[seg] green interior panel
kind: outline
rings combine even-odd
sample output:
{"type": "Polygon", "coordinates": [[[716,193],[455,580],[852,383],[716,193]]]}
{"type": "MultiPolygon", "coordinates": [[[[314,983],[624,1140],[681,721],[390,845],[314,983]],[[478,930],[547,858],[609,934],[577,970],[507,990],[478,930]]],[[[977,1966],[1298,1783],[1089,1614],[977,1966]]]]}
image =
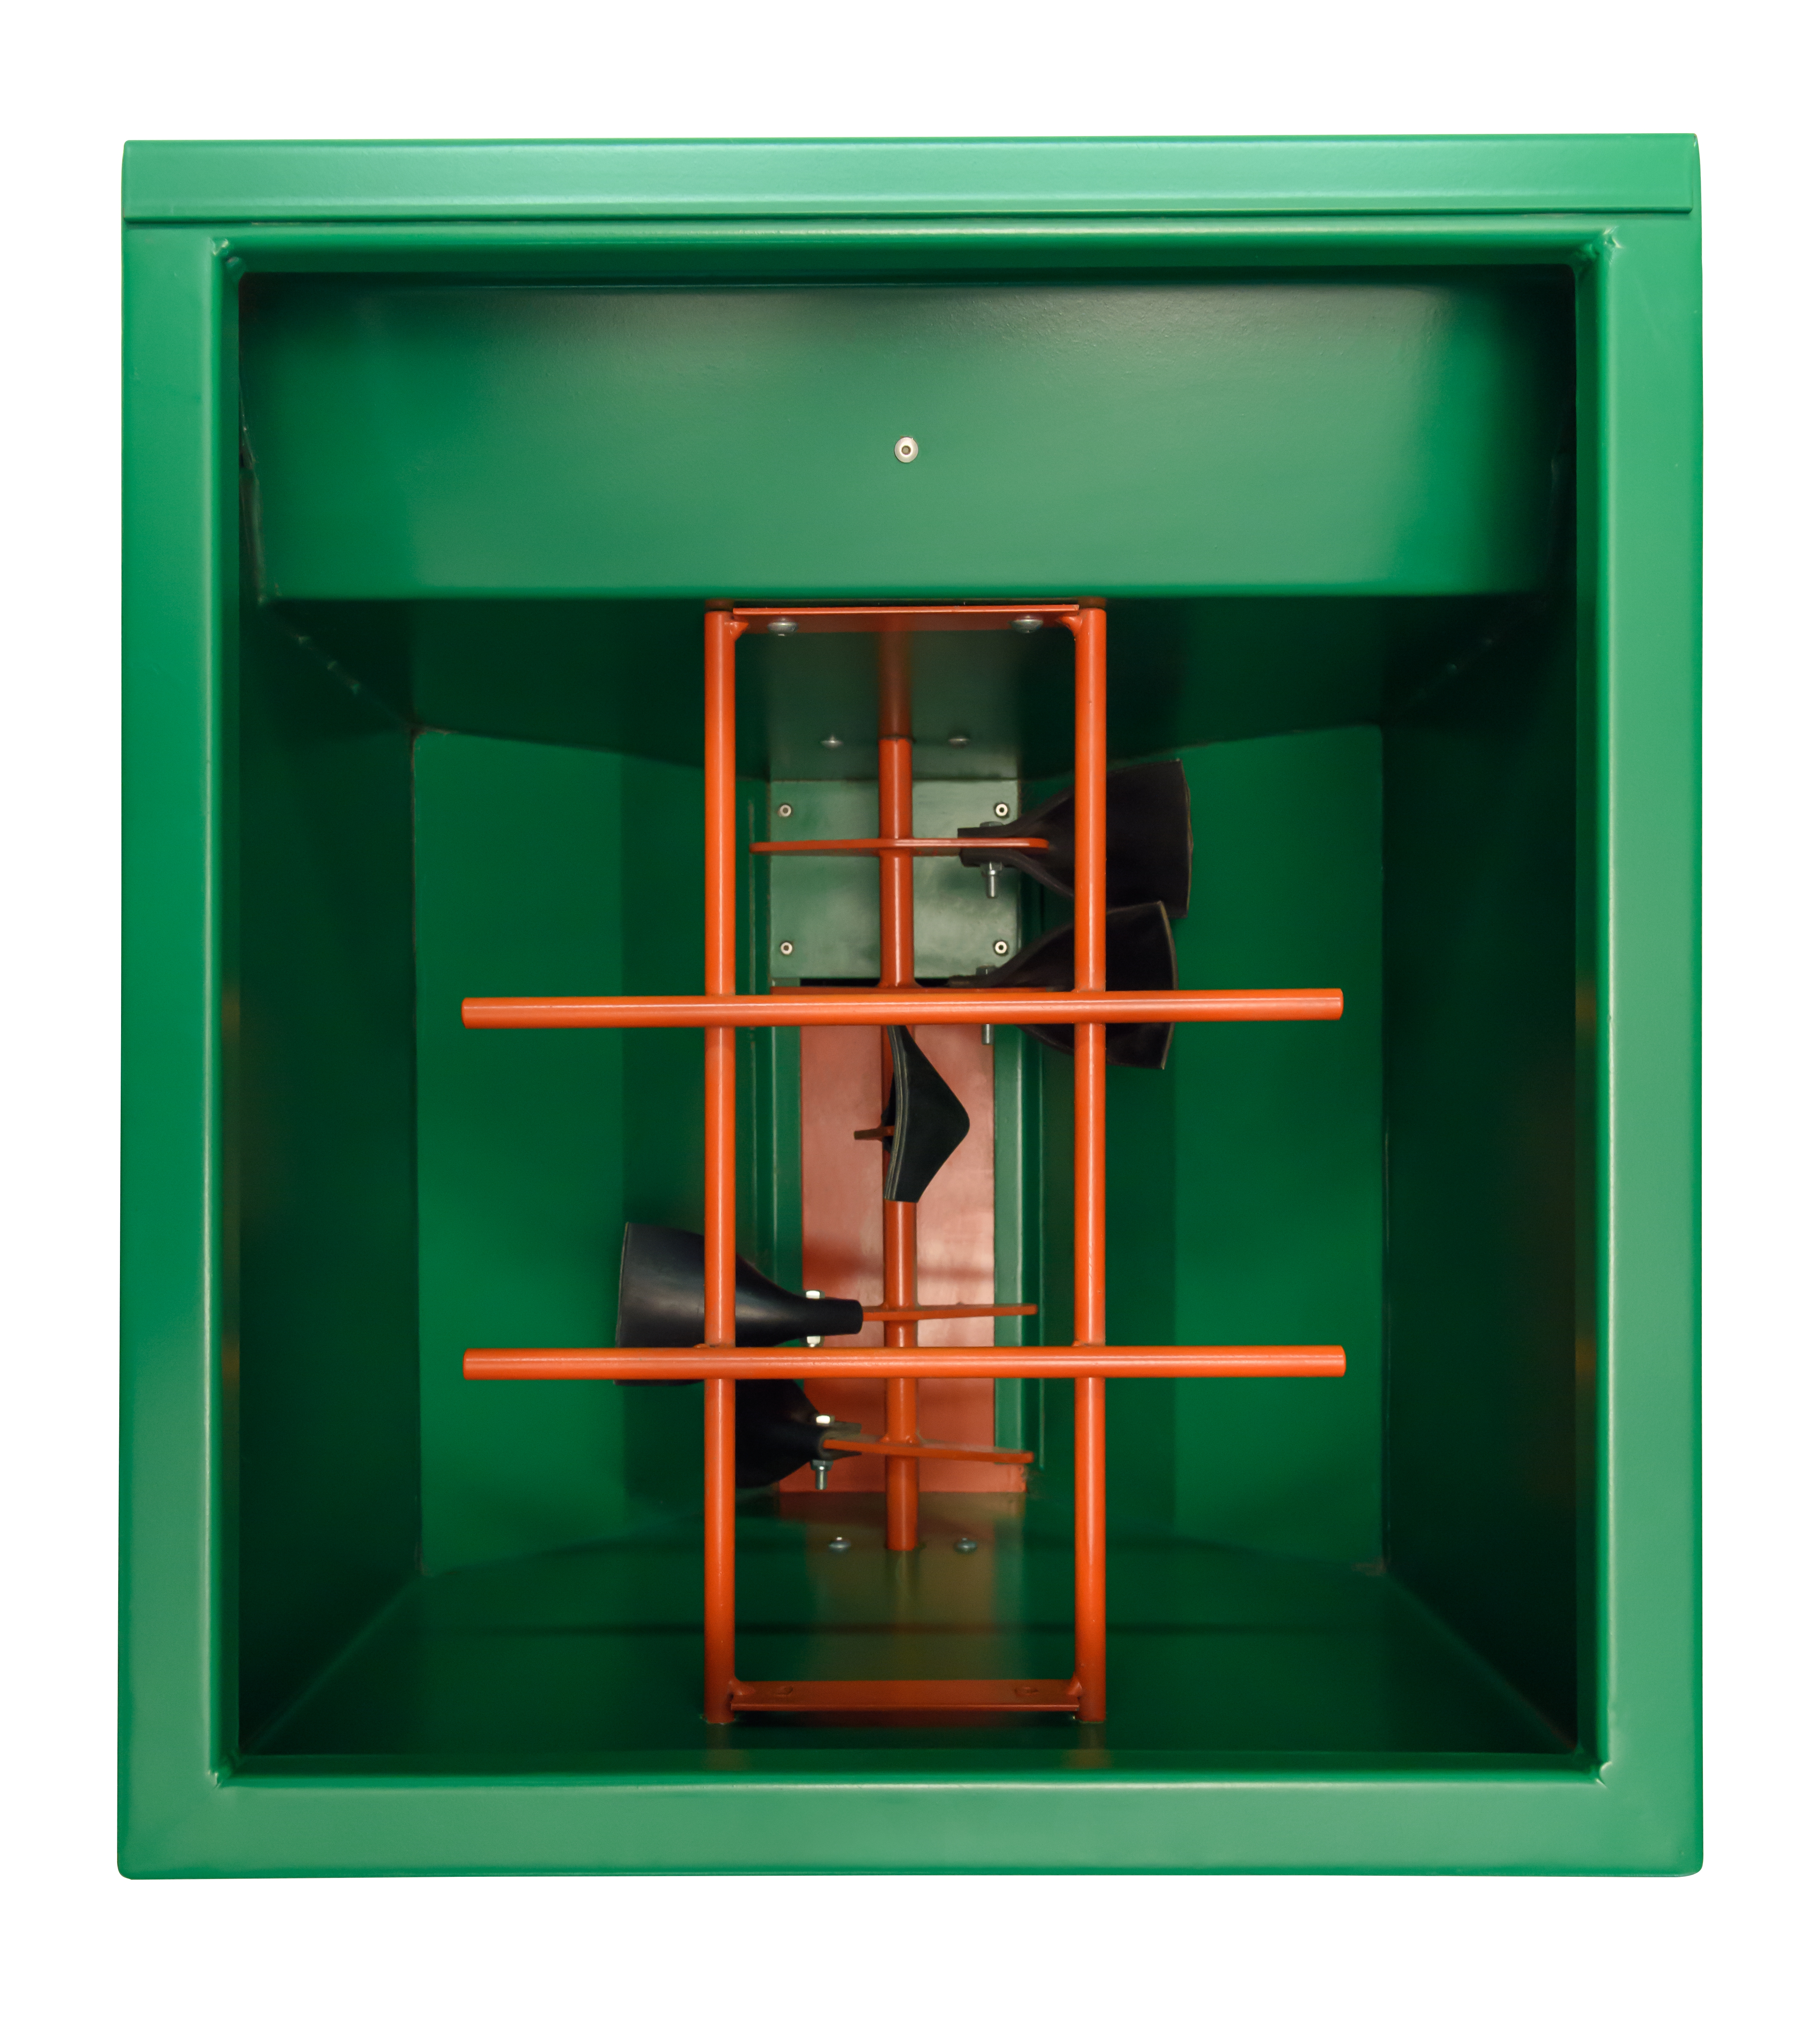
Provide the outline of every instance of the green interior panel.
{"type": "MultiPolygon", "coordinates": [[[[342,277],[248,284],[243,374],[248,602],[239,657],[237,1687],[245,1770],[334,1776],[887,1769],[908,1761],[1040,1774],[1111,1762],[1183,1771],[1235,1760],[1460,1772],[1575,1756],[1584,1658],[1585,1405],[1577,1383],[1576,771],[1569,297],[1558,274],[1530,272],[816,288],[403,284],[342,277]],[[1111,1720],[1091,1733],[1060,1719],[781,1720],[713,1734],[700,1721],[700,1389],[461,1380],[467,1348],[596,1346],[611,1340],[624,1224],[700,1224],[700,1043],[692,1033],[468,1032],[464,995],[697,993],[702,984],[701,599],[1037,593],[1107,595],[1113,761],[1178,755],[1194,800],[1194,902],[1175,932],[1183,985],[1343,988],[1339,1023],[1183,1027],[1163,1073],[1114,1072],[1109,1100],[1109,1333],[1115,1344],[1342,1344],[1344,1380],[1111,1383],[1111,1720]]],[[[1000,1383],[998,1434],[1038,1451],[1028,1495],[932,1496],[924,1548],[888,1558],[870,1502],[746,1495],[740,1514],[740,1665],[752,1676],[1066,1673],[1070,1626],[1071,1389],[1000,1383]]],[[[917,640],[912,716],[918,830],[950,834],[1068,783],[1073,695],[1067,639],[1004,631],[917,640]]],[[[874,666],[865,638],[753,635],[739,647],[743,832],[748,841],[875,831],[874,666]]],[[[999,1340],[1069,1336],[1069,1068],[1011,1030],[995,1043],[998,1293],[1043,1307],[999,1340]]],[[[876,880],[870,863],[747,859],[741,894],[742,987],[876,971],[876,880]]],[[[741,1243],[787,1285],[801,1269],[798,1047],[789,1032],[740,1036],[741,1243]]],[[[947,861],[917,866],[919,976],[968,975],[1068,914],[1065,902],[947,861]]]]}
{"type": "Polygon", "coordinates": [[[260,481],[259,562],[267,591],[283,597],[384,599],[512,593],[542,595],[877,595],[914,573],[960,594],[1150,591],[1485,592],[1534,588],[1548,554],[1551,466],[1567,411],[1569,353],[1558,277],[1477,279],[1458,273],[1438,279],[1264,277],[1110,285],[524,288],[298,279],[250,284],[243,298],[243,381],[251,453],[260,481]],[[891,444],[907,433],[921,453],[900,464],[891,444]]]}

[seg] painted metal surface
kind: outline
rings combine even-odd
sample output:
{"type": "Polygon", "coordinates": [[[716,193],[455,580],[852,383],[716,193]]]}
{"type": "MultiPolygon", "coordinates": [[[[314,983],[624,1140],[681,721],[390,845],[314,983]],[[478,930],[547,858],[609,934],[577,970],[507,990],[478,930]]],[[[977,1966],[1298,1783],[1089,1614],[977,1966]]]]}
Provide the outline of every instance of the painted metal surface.
{"type": "MultiPolygon", "coordinates": [[[[384,150],[333,150],[342,196],[310,186],[310,149],[277,200],[310,221],[241,226],[232,202],[127,240],[127,1058],[125,1116],[122,1862],[133,1872],[545,1868],[946,1868],[958,1831],[978,1868],[1684,1869],[1697,1860],[1697,1669],[1694,1655],[1693,795],[1697,591],[1697,226],[1688,143],[1279,143],[1306,179],[1274,222],[1229,184],[1223,216],[1178,209],[1082,219],[1093,193],[1051,190],[1051,216],[973,232],[962,200],[907,235],[889,222],[335,222],[366,215],[476,215],[458,151],[425,152],[446,180],[402,199],[384,150]],[[1576,1746],[1491,1711],[1469,1658],[1395,1577],[1337,1570],[1381,1611],[1319,1638],[1194,1641],[1197,1687],[1173,1681],[1163,1641],[1132,1641],[1131,1673],[1165,1694],[1123,1737],[1116,1716],[1091,1772],[998,1734],[801,1769],[806,1734],[788,1718],[765,1719],[740,1744],[758,1762],[734,1777],[718,1771],[698,1736],[626,1723],[610,1641],[556,1631],[591,1556],[532,1572],[501,1564],[414,1583],[261,1752],[241,1743],[231,1567],[246,1455],[223,1401],[268,1331],[235,1315],[234,1025],[222,1012],[230,965],[237,283],[242,272],[364,265],[367,271],[736,280],[782,264],[874,272],[1049,273],[1090,262],[1102,278],[1163,266],[1467,262],[1533,271],[1551,262],[1573,281],[1578,392],[1573,465],[1576,702],[1582,714],[1576,902],[1582,1278],[1576,1412],[1576,1746]],[[549,1756],[584,1762],[560,1792],[472,1762],[523,1713],[483,1656],[512,1643],[460,1623],[545,1621],[549,1756]],[[1445,165],[1393,203],[1366,160],[1445,165]],[[446,1659],[418,1722],[398,1721],[425,1659],[446,1659]],[[1670,164],[1681,194],[1654,168],[1626,191],[1588,163],[1670,164]],[[1485,1713],[1430,1713],[1447,1674],[1485,1713]],[[1552,163],[1546,212],[1514,160],[1552,163]],[[1370,1619],[1404,1619],[1413,1636],[1384,1639],[1370,1619]]],[[[1495,626],[1466,611],[1337,599],[1330,609],[1192,598],[1157,604],[1153,636],[1169,642],[1122,688],[1115,656],[1114,750],[1138,755],[1207,735],[1278,733],[1379,721],[1495,626]]],[[[483,599],[461,608],[313,612],[328,653],[372,691],[422,675],[450,726],[606,722],[596,761],[675,757],[649,696],[589,672],[595,614],[483,599]],[[584,641],[569,660],[497,642],[522,630],[584,641]],[[441,655],[407,653],[384,635],[440,627],[441,655]]],[[[600,974],[601,992],[682,993],[696,977],[600,974]]],[[[863,147],[827,156],[878,216],[897,197],[866,188],[863,147]]],[[[1006,1673],[1054,1673],[1039,1651],[1007,1655],[1006,1673]]],[[[626,944],[652,946],[659,884],[626,944]]],[[[1113,610],[1113,636],[1139,637],[1143,609],[1113,610]]],[[[275,185],[241,197],[241,214],[266,208],[275,185]]],[[[635,1109],[653,1090],[634,1074],[624,1089],[635,1109]]],[[[1324,1404],[1348,1383],[1297,1384],[1324,1404]]]]}

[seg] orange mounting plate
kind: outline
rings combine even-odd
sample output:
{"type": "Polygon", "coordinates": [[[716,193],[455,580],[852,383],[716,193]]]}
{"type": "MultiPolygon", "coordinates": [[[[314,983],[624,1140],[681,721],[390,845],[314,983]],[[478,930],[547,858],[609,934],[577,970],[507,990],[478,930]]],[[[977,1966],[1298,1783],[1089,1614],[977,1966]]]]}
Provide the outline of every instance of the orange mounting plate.
{"type": "Polygon", "coordinates": [[[799,633],[929,631],[1003,629],[1019,616],[1037,617],[1046,626],[1062,626],[1081,608],[1078,602],[1037,601],[941,604],[816,605],[735,605],[730,616],[749,627],[762,627],[780,619],[794,622],[799,633]]]}

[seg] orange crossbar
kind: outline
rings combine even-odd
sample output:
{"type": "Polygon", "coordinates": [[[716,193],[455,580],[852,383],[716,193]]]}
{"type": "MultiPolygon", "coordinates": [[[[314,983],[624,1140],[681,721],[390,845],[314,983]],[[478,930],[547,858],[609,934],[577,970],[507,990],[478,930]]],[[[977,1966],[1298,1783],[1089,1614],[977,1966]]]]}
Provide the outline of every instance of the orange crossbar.
{"type": "Polygon", "coordinates": [[[1144,991],[855,988],[836,990],[796,989],[765,996],[469,998],[462,1004],[462,1022],[469,1029],[776,1028],[911,1025],[1174,1023],[1337,1020],[1343,1014],[1343,994],[1336,989],[1144,991]]]}
{"type": "Polygon", "coordinates": [[[876,1347],[477,1348],[463,1354],[463,1377],[471,1380],[620,1380],[856,1379],[1339,1377],[1347,1369],[1344,1349],[1337,1345],[1109,1346],[1084,1343],[1065,1347],[991,1347],[932,1348],[914,1351],[876,1347]]]}
{"type": "Polygon", "coordinates": [[[750,627],[763,628],[776,620],[789,620],[804,634],[838,632],[884,634],[921,631],[1004,629],[1015,617],[1036,616],[1047,626],[1063,624],[1080,607],[1076,603],[1058,602],[990,602],[977,603],[914,603],[862,605],[740,605],[729,613],[750,627]]]}
{"type": "Polygon", "coordinates": [[[1050,845],[1045,838],[1018,837],[988,842],[977,837],[850,837],[794,841],[772,841],[749,843],[750,852],[766,855],[837,855],[850,853],[886,855],[937,855],[990,848],[995,853],[1044,852],[1050,845]]]}
{"type": "Polygon", "coordinates": [[[881,1712],[930,1710],[961,1712],[1074,1711],[1078,1702],[1079,1684],[1071,1678],[1034,1680],[979,1679],[883,1679],[871,1680],[736,1681],[732,1684],[731,1706],[740,1711],[804,1712],[881,1712]]]}

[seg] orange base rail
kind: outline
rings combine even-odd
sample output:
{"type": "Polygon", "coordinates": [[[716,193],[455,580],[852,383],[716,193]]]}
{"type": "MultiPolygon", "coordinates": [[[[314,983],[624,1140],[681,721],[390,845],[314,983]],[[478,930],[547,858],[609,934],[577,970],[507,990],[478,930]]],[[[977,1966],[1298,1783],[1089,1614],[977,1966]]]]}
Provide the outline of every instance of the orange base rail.
{"type": "Polygon", "coordinates": [[[909,1352],[896,1348],[824,1347],[818,1348],[769,1347],[472,1349],[463,1355],[464,1378],[472,1380],[588,1380],[673,1381],[701,1379],[968,1379],[1122,1377],[1154,1378],[1337,1378],[1347,1369],[1344,1349],[1334,1345],[1177,1347],[1106,1346],[949,1347],[909,1352]]]}

